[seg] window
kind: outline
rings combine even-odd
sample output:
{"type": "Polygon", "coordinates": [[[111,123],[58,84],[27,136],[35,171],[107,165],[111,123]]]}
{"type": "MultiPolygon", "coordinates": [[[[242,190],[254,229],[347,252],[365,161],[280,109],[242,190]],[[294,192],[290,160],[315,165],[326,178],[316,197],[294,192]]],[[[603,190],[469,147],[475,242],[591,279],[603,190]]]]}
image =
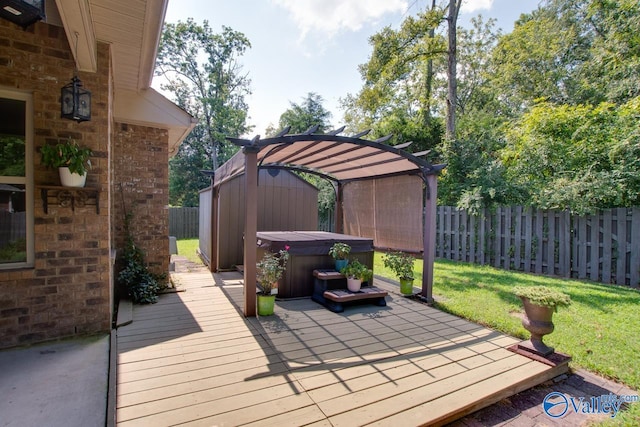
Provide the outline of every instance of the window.
{"type": "Polygon", "coordinates": [[[5,91],[0,89],[0,269],[15,268],[33,266],[34,259],[33,236],[33,154],[32,110],[31,95],[18,92],[5,91]]]}

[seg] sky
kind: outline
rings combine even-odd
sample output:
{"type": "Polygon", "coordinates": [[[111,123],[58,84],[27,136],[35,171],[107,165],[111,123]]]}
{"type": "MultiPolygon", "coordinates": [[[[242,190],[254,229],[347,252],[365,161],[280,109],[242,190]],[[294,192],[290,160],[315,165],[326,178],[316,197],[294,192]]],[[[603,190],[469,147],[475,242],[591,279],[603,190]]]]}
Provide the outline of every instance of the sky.
{"type": "MultiPolygon", "coordinates": [[[[244,73],[248,73],[252,94],[246,98],[249,108],[249,124],[255,127],[246,137],[263,136],[270,123],[277,127],[280,115],[294,103],[301,103],[310,91],[322,95],[324,107],[332,113],[331,123],[335,129],[343,125],[339,100],[349,94],[357,94],[363,85],[357,66],[367,62],[372,50],[367,39],[387,26],[397,30],[405,18],[425,9],[430,2],[425,0],[170,0],[164,21],[174,23],[192,17],[199,25],[206,19],[214,32],[220,32],[223,25],[243,33],[249,40],[252,46],[239,60],[244,73]]],[[[497,26],[505,33],[512,31],[514,23],[522,13],[528,13],[537,8],[539,0],[464,0],[458,22],[459,26],[468,27],[471,18],[480,14],[485,18],[497,19],[497,26]]],[[[153,87],[159,90],[160,78],[154,77],[153,87]]]]}

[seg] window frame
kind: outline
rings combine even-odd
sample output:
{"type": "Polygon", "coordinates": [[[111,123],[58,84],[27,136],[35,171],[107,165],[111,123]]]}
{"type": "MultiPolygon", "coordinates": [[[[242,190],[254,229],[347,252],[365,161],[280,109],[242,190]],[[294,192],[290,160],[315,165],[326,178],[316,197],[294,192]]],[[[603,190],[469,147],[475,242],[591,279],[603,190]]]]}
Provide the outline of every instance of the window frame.
{"type": "Polygon", "coordinates": [[[0,183],[13,184],[20,184],[25,186],[26,231],[26,250],[27,256],[26,261],[9,263],[0,263],[0,271],[25,268],[33,268],[35,263],[34,214],[34,134],[34,126],[33,97],[32,93],[12,90],[0,88],[0,98],[15,100],[25,102],[25,177],[8,177],[0,176],[0,183]]]}

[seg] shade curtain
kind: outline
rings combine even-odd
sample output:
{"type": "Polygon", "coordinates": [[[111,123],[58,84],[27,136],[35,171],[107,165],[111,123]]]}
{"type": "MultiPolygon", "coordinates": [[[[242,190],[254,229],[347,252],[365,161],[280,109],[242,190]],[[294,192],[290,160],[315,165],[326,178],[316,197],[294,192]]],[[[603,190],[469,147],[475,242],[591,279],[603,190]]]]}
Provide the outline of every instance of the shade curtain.
{"type": "Polygon", "coordinates": [[[420,177],[412,175],[405,175],[393,177],[351,182],[344,185],[343,190],[344,233],[374,239],[374,247],[415,252],[423,251],[423,204],[424,184],[420,177]]]}

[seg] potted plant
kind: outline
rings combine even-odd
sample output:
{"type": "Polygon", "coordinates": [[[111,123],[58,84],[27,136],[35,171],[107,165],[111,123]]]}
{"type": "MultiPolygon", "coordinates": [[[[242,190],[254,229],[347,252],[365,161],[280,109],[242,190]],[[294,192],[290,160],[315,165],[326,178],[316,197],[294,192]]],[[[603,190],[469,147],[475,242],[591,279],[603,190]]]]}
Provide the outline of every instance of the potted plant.
{"type": "Polygon", "coordinates": [[[371,279],[373,275],[373,271],[363,264],[357,260],[352,260],[344,267],[340,271],[347,279],[347,287],[349,291],[353,292],[357,292],[361,289],[362,282],[367,282],[371,279]]]}
{"type": "Polygon", "coordinates": [[[273,314],[275,301],[275,296],[277,293],[277,283],[284,273],[289,256],[287,245],[285,249],[275,253],[267,252],[257,264],[257,279],[260,283],[262,290],[257,296],[258,306],[258,314],[264,316],[273,314]]]}
{"type": "Polygon", "coordinates": [[[335,270],[339,272],[348,264],[348,257],[352,248],[348,244],[340,242],[336,242],[329,250],[329,255],[332,256],[335,261],[335,270]]]}
{"type": "Polygon", "coordinates": [[[383,258],[383,265],[392,270],[399,279],[400,283],[400,290],[403,295],[409,295],[413,294],[413,289],[414,273],[413,269],[414,265],[414,257],[409,254],[401,252],[392,252],[384,255],[383,258]]]}
{"type": "Polygon", "coordinates": [[[41,149],[41,161],[44,166],[54,168],[58,168],[60,176],[61,184],[68,187],[84,187],[86,180],[87,170],[91,168],[90,156],[92,155],[92,151],[86,147],[80,147],[77,142],[69,138],[66,142],[55,144],[57,145],[45,144],[41,149]]]}
{"type": "Polygon", "coordinates": [[[543,356],[547,356],[555,350],[542,342],[543,336],[551,333],[555,329],[552,320],[553,313],[556,312],[558,307],[565,307],[571,305],[571,300],[569,296],[561,292],[545,286],[519,286],[514,288],[515,295],[521,298],[525,311],[525,316],[522,320],[522,324],[531,334],[530,340],[519,344],[519,347],[543,356]]]}

